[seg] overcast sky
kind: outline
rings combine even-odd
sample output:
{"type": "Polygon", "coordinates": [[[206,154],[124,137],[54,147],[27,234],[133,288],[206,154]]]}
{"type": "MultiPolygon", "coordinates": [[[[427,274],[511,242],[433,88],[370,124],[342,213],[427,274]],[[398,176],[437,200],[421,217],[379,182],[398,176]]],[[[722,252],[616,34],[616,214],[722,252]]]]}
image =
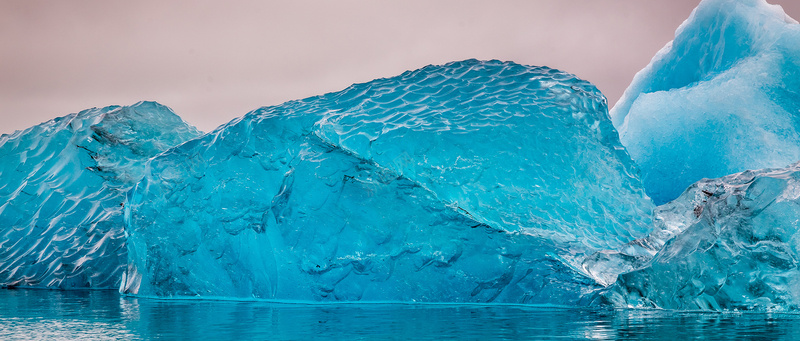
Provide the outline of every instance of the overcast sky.
{"type": "MultiPolygon", "coordinates": [[[[374,0],[267,1],[138,1],[96,0],[58,1],[0,0],[0,133],[8,133],[87,108],[131,104],[143,100],[154,100],[169,106],[190,123],[206,131],[256,108],[342,89],[352,84],[397,75],[406,70],[470,58],[503,60],[532,65],[544,65],[570,72],[597,85],[613,105],[634,76],[673,35],[676,28],[686,19],[700,0],[530,0],[508,1],[433,0],[378,1],[374,0]]],[[[800,19],[800,0],[769,1],[781,4],[790,16],[800,19]]]]}

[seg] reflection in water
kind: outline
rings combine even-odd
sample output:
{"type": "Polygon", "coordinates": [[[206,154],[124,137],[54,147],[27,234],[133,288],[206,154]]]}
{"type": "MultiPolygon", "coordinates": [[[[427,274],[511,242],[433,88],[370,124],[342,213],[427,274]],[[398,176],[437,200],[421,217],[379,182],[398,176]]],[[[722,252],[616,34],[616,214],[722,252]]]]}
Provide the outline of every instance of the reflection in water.
{"type": "Polygon", "coordinates": [[[58,340],[95,339],[136,339],[137,337],[128,330],[121,319],[121,308],[119,303],[119,295],[113,292],[88,292],[33,290],[0,290],[0,340],[29,339],[58,340]]]}
{"type": "Polygon", "coordinates": [[[270,339],[435,339],[450,338],[473,339],[552,339],[609,340],[640,338],[660,340],[689,339],[794,339],[800,336],[800,315],[784,314],[746,314],[682,313],[647,310],[616,310],[557,309],[517,306],[352,304],[330,305],[310,305],[249,302],[140,299],[121,297],[114,292],[90,291],[0,290],[0,339],[53,339],[270,339]]]}

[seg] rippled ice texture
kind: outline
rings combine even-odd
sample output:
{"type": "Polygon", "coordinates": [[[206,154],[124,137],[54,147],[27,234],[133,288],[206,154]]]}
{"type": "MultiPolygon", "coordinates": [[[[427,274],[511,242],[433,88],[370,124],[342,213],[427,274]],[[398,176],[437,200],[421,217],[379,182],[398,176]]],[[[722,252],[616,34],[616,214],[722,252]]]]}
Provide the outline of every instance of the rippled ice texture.
{"type": "Polygon", "coordinates": [[[768,4],[763,0],[704,0],[678,29],[675,38],[656,55],[648,66],[638,73],[621,99],[610,113],[620,132],[621,140],[642,170],[643,181],[648,193],[658,205],[677,197],[686,187],[703,178],[715,178],[750,169],[784,167],[800,159],[800,26],[777,6],[768,4]]]}
{"type": "Polygon", "coordinates": [[[633,243],[619,255],[619,259],[638,259],[630,265],[638,269],[629,273],[622,274],[608,296],[617,306],[652,307],[686,310],[797,310],[800,300],[800,273],[797,268],[800,254],[800,163],[786,168],[744,172],[717,179],[700,181],[692,186],[679,198],[667,205],[659,207],[657,229],[647,238],[633,243]],[[644,262],[642,249],[658,250],[651,260],[644,262]]]}
{"type": "Polygon", "coordinates": [[[142,102],[128,107],[111,106],[100,109],[91,109],[52,120],[13,134],[0,136],[0,243],[0,287],[101,288],[117,288],[122,268],[127,261],[123,229],[122,210],[126,191],[142,177],[146,159],[179,143],[199,135],[197,130],[187,125],[168,108],[152,102],[142,102]]]}
{"type": "Polygon", "coordinates": [[[196,295],[318,301],[516,302],[529,303],[584,304],[597,284],[570,268],[586,253],[619,246],[648,233],[652,207],[608,117],[605,98],[593,85],[557,70],[491,61],[469,60],[407,72],[396,77],[354,85],[342,91],[257,110],[202,137],[168,151],[150,162],[147,174],[130,194],[126,212],[130,266],[121,291],[146,296],[196,295]]]}

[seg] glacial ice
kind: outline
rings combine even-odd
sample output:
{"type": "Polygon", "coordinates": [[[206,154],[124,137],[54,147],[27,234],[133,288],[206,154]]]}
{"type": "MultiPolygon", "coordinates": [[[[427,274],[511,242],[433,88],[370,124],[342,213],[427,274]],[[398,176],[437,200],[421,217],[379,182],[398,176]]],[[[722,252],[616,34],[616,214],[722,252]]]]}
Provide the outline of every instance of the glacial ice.
{"type": "Polygon", "coordinates": [[[125,210],[129,263],[120,291],[145,296],[216,296],[311,301],[513,302],[517,303],[586,304],[599,286],[575,268],[585,254],[622,245],[649,233],[653,204],[644,194],[636,169],[618,139],[607,113],[606,100],[592,84],[557,70],[492,61],[467,60],[407,72],[399,76],[351,86],[343,91],[260,109],[150,160],[145,177],[129,194],[125,210]]]}
{"type": "Polygon", "coordinates": [[[122,270],[127,262],[122,213],[126,192],[144,175],[144,161],[153,156],[179,143],[198,136],[199,132],[187,125],[168,108],[153,102],[141,102],[129,107],[112,106],[99,109],[95,108],[55,119],[14,134],[0,136],[0,247],[0,287],[95,288],[116,288],[122,270]]]}
{"type": "MultiPolygon", "coordinates": [[[[800,272],[798,268],[800,252],[800,162],[787,168],[743,172],[716,179],[706,179],[693,185],[672,203],[658,208],[659,226],[648,239],[656,243],[631,243],[640,246],[652,245],[659,250],[652,259],[633,265],[636,269],[622,274],[606,295],[611,302],[621,307],[654,307],[683,310],[796,310],[800,305],[800,272]]],[[[634,259],[636,254],[628,254],[618,258],[634,259]]]]}
{"type": "Polygon", "coordinates": [[[704,0],[677,32],[675,38],[639,73],[609,118],[605,98],[593,85],[561,71],[506,62],[469,60],[410,71],[399,76],[351,86],[343,91],[258,109],[203,136],[167,108],[152,102],[84,111],[0,138],[0,287],[109,288],[118,285],[121,293],[146,297],[199,297],[254,298],[311,302],[487,302],[568,305],[612,304],[618,307],[651,307],[684,310],[798,310],[800,306],[800,233],[800,133],[799,25],[777,8],[760,0],[704,0]],[[655,207],[645,192],[664,205],[655,207]],[[643,184],[634,160],[643,168],[643,184]]]}
{"type": "Polygon", "coordinates": [[[619,129],[621,141],[641,169],[645,188],[656,204],[662,204],[677,197],[686,187],[703,178],[714,178],[746,170],[784,167],[800,159],[800,25],[784,13],[780,6],[767,4],[764,0],[704,0],[677,30],[674,41],[667,44],[635,78],[620,100],[611,111],[614,124],[619,129]]]}

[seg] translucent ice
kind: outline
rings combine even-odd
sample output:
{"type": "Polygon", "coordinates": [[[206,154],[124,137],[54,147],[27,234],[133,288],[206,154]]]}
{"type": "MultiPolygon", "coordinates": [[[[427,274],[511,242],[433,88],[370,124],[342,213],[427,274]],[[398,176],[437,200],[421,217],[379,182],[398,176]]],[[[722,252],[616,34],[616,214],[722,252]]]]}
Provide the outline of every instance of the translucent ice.
{"type": "Polygon", "coordinates": [[[608,295],[611,301],[621,306],[654,307],[685,310],[796,310],[800,305],[800,273],[798,266],[800,249],[800,163],[787,168],[744,172],[717,179],[700,181],[688,189],[679,199],[659,209],[660,231],[656,231],[666,242],[654,257],[636,270],[621,275],[608,295]]]}
{"type": "Polygon", "coordinates": [[[146,296],[197,295],[319,301],[342,300],[583,304],[598,285],[573,269],[583,255],[600,249],[617,247],[648,233],[653,205],[644,194],[635,167],[621,145],[608,116],[605,98],[589,83],[557,70],[506,63],[469,60],[407,72],[397,77],[354,85],[340,92],[262,108],[151,160],[145,177],[131,192],[125,209],[130,263],[121,291],[146,296]]]}
{"type": "Polygon", "coordinates": [[[784,167],[800,159],[800,29],[800,25],[785,14],[779,6],[767,4],[764,0],[704,0],[678,29],[674,41],[667,44],[635,78],[611,113],[614,123],[620,131],[621,140],[641,169],[644,185],[657,205],[675,198],[689,185],[703,178],[714,178],[750,169],[784,167]]]}
{"type": "Polygon", "coordinates": [[[13,134],[0,136],[0,287],[116,288],[121,270],[127,262],[121,206],[125,200],[125,193],[144,175],[144,161],[160,152],[200,134],[195,129],[187,125],[168,108],[152,102],[142,102],[128,107],[113,106],[100,109],[91,109],[56,119],[13,134]]]}

